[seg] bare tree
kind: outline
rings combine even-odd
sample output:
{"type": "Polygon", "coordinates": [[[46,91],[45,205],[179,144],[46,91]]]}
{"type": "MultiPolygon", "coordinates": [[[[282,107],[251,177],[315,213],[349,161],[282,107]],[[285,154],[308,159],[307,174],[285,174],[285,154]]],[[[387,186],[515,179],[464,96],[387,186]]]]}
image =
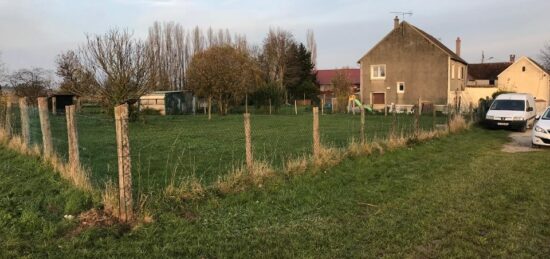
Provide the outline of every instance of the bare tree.
{"type": "Polygon", "coordinates": [[[306,42],[308,51],[311,53],[311,60],[315,68],[316,68],[317,64],[317,46],[314,34],[314,32],[312,29],[308,29],[307,32],[307,37],[306,42]]]}
{"type": "Polygon", "coordinates": [[[195,54],[189,66],[187,73],[188,86],[200,97],[212,99],[217,103],[218,111],[222,115],[227,114],[232,105],[240,103],[247,93],[251,93],[260,80],[260,72],[256,61],[252,58],[248,52],[242,51],[233,46],[226,44],[227,45],[214,46],[202,52],[195,54]]]}
{"type": "Polygon", "coordinates": [[[550,42],[546,44],[545,45],[543,49],[541,49],[541,51],[540,58],[545,68],[550,71],[550,42]]]}
{"type": "Polygon", "coordinates": [[[349,75],[347,74],[349,70],[348,68],[338,69],[331,82],[333,88],[333,92],[336,99],[336,105],[333,104],[333,108],[335,112],[345,112],[349,95],[353,93],[353,83],[350,79],[349,75]]]}
{"type": "Polygon", "coordinates": [[[85,69],[82,65],[79,57],[76,52],[70,50],[58,55],[56,60],[57,68],[56,74],[61,78],[60,89],[77,95],[84,96],[89,95],[92,90],[92,87],[97,84],[94,81],[94,75],[85,69]]]}
{"type": "Polygon", "coordinates": [[[127,30],[113,29],[103,35],[87,36],[87,43],[81,48],[82,58],[82,63],[84,70],[90,73],[94,76],[94,84],[90,89],[90,95],[98,98],[106,108],[111,108],[117,105],[139,97],[144,94],[150,91],[150,75],[148,50],[144,42],[132,38],[132,34],[127,30]]]}
{"type": "Polygon", "coordinates": [[[262,70],[264,71],[267,81],[272,82],[276,82],[281,89],[285,89],[284,81],[284,77],[287,68],[286,65],[287,63],[289,50],[295,41],[293,36],[290,32],[279,29],[275,30],[271,28],[263,43],[263,50],[260,59],[262,66],[262,70]]]}
{"type": "Polygon", "coordinates": [[[28,97],[30,103],[35,104],[38,97],[47,95],[47,90],[51,88],[51,85],[53,80],[52,76],[52,72],[41,68],[34,68],[32,69],[21,69],[11,74],[8,79],[10,84],[14,89],[17,96],[22,97],[28,97]]]}
{"type": "Polygon", "coordinates": [[[149,29],[147,44],[148,45],[152,88],[159,90],[183,90],[185,81],[185,65],[187,64],[188,54],[186,47],[185,31],[181,25],[173,22],[163,23],[155,22],[149,29]]]}

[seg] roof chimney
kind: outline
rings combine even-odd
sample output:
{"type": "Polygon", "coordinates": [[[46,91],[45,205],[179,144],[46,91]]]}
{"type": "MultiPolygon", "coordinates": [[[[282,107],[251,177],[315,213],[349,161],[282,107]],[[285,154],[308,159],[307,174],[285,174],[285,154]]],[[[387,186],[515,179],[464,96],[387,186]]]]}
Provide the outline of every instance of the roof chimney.
{"type": "Polygon", "coordinates": [[[394,29],[399,27],[399,20],[398,16],[395,16],[394,21],[394,29]]]}
{"type": "Polygon", "coordinates": [[[461,41],[460,37],[457,37],[456,42],[456,52],[455,50],[456,55],[460,57],[461,55],[461,41]]]}
{"type": "Polygon", "coordinates": [[[510,63],[514,63],[515,61],[516,55],[515,54],[511,54],[510,57],[509,63],[510,61],[510,63]]]}

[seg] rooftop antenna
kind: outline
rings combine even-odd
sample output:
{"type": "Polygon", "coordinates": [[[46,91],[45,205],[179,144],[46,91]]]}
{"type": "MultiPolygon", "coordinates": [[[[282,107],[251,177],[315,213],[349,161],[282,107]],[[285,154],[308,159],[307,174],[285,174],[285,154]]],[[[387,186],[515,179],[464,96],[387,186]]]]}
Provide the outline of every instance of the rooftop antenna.
{"type": "Polygon", "coordinates": [[[405,17],[406,15],[411,16],[413,15],[413,12],[411,11],[406,12],[394,11],[396,12],[391,12],[389,13],[399,15],[401,16],[403,21],[405,20],[405,17]]]}

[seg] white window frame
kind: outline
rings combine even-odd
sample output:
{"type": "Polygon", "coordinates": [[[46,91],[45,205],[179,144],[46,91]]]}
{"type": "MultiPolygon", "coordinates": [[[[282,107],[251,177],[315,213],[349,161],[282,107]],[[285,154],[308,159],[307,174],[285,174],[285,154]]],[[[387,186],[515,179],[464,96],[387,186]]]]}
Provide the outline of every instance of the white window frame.
{"type": "Polygon", "coordinates": [[[458,79],[462,79],[463,77],[463,70],[462,66],[459,66],[458,69],[458,79]]]}
{"type": "Polygon", "coordinates": [[[387,73],[386,69],[386,65],[384,64],[378,64],[376,65],[372,65],[370,66],[371,70],[371,79],[374,80],[384,80],[386,77],[387,73]],[[384,76],[380,76],[380,68],[383,67],[384,72],[384,76]],[[374,76],[375,67],[377,69],[378,75],[379,76],[374,76]]]}
{"type": "Polygon", "coordinates": [[[396,92],[400,94],[405,93],[405,90],[406,86],[405,82],[397,82],[396,87],[396,92]],[[403,90],[400,90],[400,85],[402,84],[403,86],[403,90]]]}
{"type": "Polygon", "coordinates": [[[451,66],[451,78],[454,79],[455,79],[455,66],[453,63],[451,66]]]}

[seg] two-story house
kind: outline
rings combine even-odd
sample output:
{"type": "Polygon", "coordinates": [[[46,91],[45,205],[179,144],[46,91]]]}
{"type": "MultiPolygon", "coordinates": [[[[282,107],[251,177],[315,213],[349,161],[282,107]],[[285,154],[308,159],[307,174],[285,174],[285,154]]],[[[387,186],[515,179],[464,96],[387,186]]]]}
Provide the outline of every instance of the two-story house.
{"type": "Polygon", "coordinates": [[[359,61],[361,73],[361,91],[360,95],[363,102],[372,105],[374,109],[381,110],[395,103],[397,107],[409,107],[418,103],[419,98],[425,103],[430,103],[440,107],[447,104],[460,105],[460,96],[467,82],[467,62],[460,57],[461,38],[456,39],[456,54],[434,37],[405,21],[401,22],[395,17],[393,30],[363,56],[359,61]]]}

